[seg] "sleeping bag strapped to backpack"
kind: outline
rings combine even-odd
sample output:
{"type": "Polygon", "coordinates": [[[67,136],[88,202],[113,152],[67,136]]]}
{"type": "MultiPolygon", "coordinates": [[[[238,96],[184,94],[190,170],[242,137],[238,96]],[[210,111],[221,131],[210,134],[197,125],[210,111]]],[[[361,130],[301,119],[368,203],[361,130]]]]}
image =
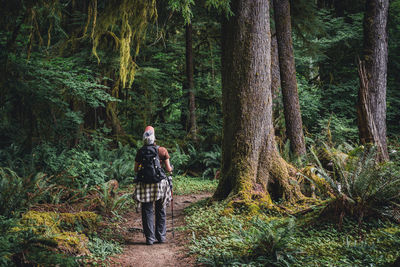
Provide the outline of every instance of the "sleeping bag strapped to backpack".
{"type": "Polygon", "coordinates": [[[161,167],[160,161],[158,153],[158,146],[152,145],[144,145],[138,152],[138,157],[137,159],[139,164],[139,168],[137,176],[137,181],[145,183],[157,183],[166,178],[166,175],[164,171],[161,167]]]}

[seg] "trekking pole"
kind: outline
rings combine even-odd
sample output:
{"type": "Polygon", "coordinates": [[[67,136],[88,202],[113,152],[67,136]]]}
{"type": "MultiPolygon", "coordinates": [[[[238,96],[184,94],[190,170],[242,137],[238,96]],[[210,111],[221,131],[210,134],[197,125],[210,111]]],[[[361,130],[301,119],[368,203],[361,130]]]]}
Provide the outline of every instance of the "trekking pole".
{"type": "Polygon", "coordinates": [[[169,176],[168,179],[170,185],[171,195],[171,207],[172,223],[172,233],[174,239],[174,220],[173,203],[173,189],[172,180],[172,176],[169,176]]]}

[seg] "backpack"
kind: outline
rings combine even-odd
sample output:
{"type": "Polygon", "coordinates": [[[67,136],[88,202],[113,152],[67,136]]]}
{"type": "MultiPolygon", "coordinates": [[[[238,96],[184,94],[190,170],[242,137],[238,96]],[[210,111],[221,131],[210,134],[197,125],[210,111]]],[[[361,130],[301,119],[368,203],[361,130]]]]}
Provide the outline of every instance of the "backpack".
{"type": "Polygon", "coordinates": [[[138,152],[138,158],[139,168],[137,176],[137,181],[142,182],[147,184],[150,183],[157,183],[166,178],[166,175],[164,171],[161,167],[158,151],[159,146],[149,145],[144,145],[138,152]]]}

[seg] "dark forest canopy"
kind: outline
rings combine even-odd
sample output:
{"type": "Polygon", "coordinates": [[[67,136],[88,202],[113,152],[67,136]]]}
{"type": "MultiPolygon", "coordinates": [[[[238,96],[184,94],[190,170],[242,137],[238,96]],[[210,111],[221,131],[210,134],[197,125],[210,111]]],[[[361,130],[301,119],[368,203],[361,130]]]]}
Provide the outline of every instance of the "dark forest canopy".
{"type": "MultiPolygon", "coordinates": [[[[341,228],[347,218],[355,219],[358,225],[374,216],[391,220],[398,226],[400,150],[400,0],[316,0],[171,0],[167,1],[145,0],[0,0],[0,193],[0,222],[5,225],[38,205],[74,207],[82,198],[86,204],[95,191],[104,197],[111,180],[116,180],[122,187],[131,186],[134,174],[133,164],[136,152],[142,145],[143,129],[148,125],[154,126],[158,143],[168,149],[175,172],[184,182],[187,176],[201,177],[205,181],[219,179],[217,188],[213,186],[214,200],[225,200],[224,216],[242,212],[247,215],[291,214],[299,218],[316,210],[320,213],[315,217],[334,218],[341,228]]],[[[102,207],[101,212],[110,216],[111,207],[102,207]]],[[[390,263],[400,255],[391,253],[390,263]]],[[[258,251],[242,247],[242,251],[258,251]]],[[[239,262],[254,255],[243,256],[239,262]]]]}

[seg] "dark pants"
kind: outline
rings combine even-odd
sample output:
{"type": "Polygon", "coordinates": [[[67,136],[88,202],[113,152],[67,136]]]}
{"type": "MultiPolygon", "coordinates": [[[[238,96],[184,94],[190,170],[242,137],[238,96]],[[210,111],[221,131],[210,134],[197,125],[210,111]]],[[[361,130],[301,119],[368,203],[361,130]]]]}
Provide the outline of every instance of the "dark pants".
{"type": "Polygon", "coordinates": [[[166,238],[166,210],[162,203],[162,199],[155,201],[155,232],[154,229],[154,223],[153,202],[141,203],[142,207],[142,221],[144,234],[146,238],[146,242],[151,243],[157,241],[161,242],[165,242],[166,238]]]}

